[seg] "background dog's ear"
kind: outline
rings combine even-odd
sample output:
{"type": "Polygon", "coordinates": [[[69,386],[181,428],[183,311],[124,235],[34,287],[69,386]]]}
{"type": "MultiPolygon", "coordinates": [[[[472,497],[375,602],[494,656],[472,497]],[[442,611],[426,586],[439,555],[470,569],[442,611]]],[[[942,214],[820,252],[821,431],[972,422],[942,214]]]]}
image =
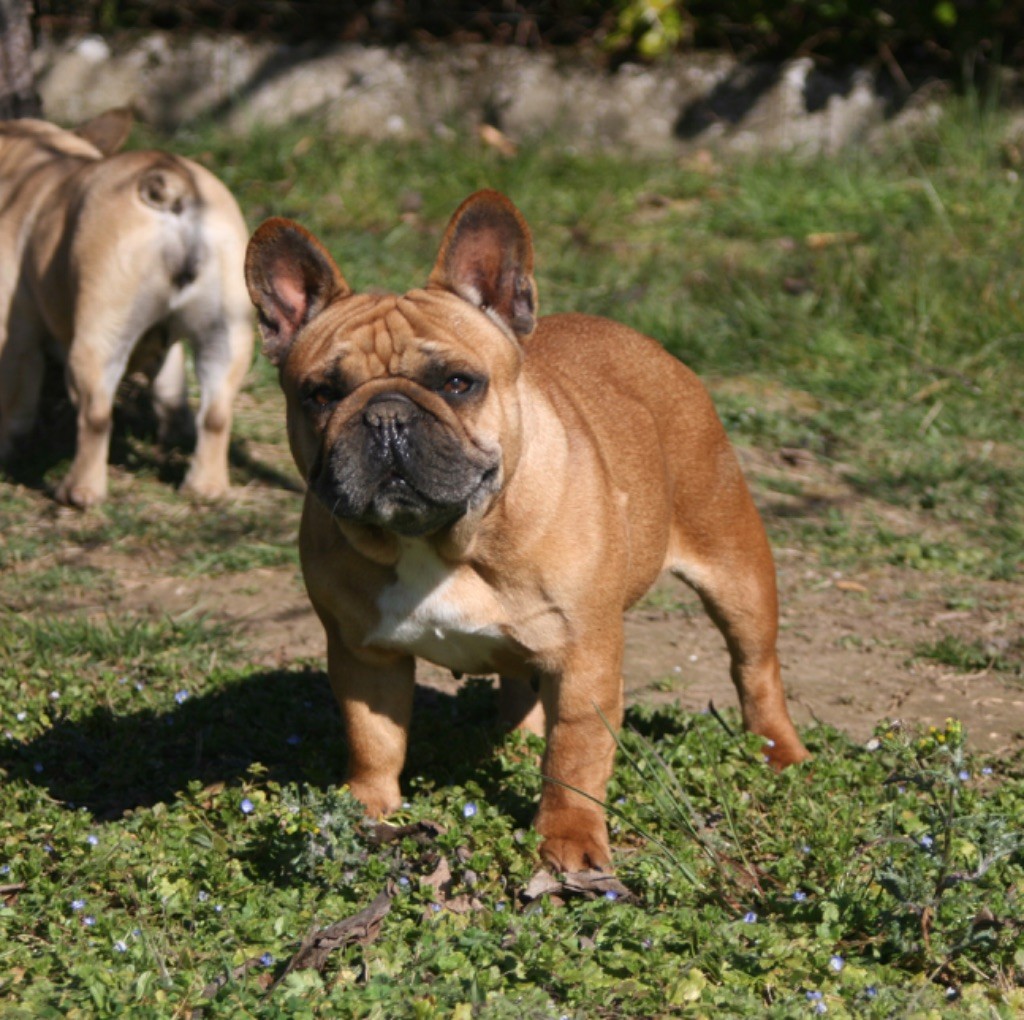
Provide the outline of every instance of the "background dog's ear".
{"type": "Polygon", "coordinates": [[[428,286],[446,288],[484,311],[504,329],[516,337],[525,337],[534,330],[537,305],[536,287],[533,277],[533,247],[529,229],[521,214],[509,199],[497,191],[483,190],[472,195],[457,209],[446,230],[437,261],[428,281],[428,286]]]}
{"type": "Polygon", "coordinates": [[[263,223],[250,239],[245,259],[245,274],[250,297],[257,310],[264,352],[276,367],[283,363],[299,331],[334,299],[349,294],[351,290],[331,256],[319,241],[297,223],[283,218],[272,218],[263,223]]]}
{"type": "Polygon", "coordinates": [[[74,133],[92,144],[106,157],[118,152],[127,140],[132,128],[134,117],[131,109],[127,107],[118,107],[105,111],[78,127],[74,133]]]}

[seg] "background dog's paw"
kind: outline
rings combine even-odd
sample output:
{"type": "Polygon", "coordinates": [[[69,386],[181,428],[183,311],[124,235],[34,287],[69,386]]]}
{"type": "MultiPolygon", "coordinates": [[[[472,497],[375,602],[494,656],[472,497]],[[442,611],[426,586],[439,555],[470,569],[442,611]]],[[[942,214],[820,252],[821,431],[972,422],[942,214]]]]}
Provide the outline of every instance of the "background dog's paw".
{"type": "Polygon", "coordinates": [[[69,476],[60,482],[55,492],[55,499],[65,505],[84,510],[88,509],[102,502],[106,495],[105,489],[86,483],[79,483],[69,476]]]}
{"type": "Polygon", "coordinates": [[[207,475],[189,471],[181,486],[181,492],[203,502],[214,502],[225,498],[229,491],[229,485],[227,479],[223,477],[211,477],[207,475]]]}

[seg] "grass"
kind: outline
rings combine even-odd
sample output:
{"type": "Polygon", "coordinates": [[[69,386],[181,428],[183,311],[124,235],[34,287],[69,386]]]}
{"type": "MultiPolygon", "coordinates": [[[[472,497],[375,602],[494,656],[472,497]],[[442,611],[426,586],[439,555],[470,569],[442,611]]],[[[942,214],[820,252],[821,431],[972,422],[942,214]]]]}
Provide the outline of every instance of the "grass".
{"type": "MultiPolygon", "coordinates": [[[[494,731],[491,687],[473,681],[456,697],[423,693],[416,713],[399,838],[384,843],[337,784],[345,749],[320,662],[257,666],[229,623],[192,612],[143,613],[122,588],[123,566],[258,591],[268,570],[294,571],[298,507],[275,377],[260,359],[241,399],[231,466],[240,497],[225,507],[191,507],[173,492],[184,460],[158,451],[146,426],[126,415],[113,452],[112,500],[88,516],[57,509],[45,496],[70,460],[60,421],[0,484],[0,1015],[30,1017],[333,1016],[402,1017],[922,1016],[1017,1017],[1024,1009],[1024,862],[1020,833],[1024,786],[1020,757],[988,762],[966,752],[959,723],[928,732],[882,723],[867,747],[821,725],[805,732],[815,762],[774,777],[731,717],[633,708],[610,795],[617,874],[634,897],[524,898],[538,859],[529,823],[540,786],[535,743],[494,731]],[[321,969],[284,970],[307,933],[358,913],[384,891],[391,905],[379,928],[338,946],[321,969]]],[[[920,138],[827,160],[648,159],[565,153],[543,144],[507,160],[467,139],[398,146],[326,138],[307,126],[235,140],[208,126],[160,142],[208,162],[236,192],[253,227],[267,214],[293,215],[323,238],[354,286],[404,288],[426,279],[447,215],[475,187],[496,186],[514,197],[534,228],[542,309],[606,313],[656,335],[709,381],[729,431],[752,458],[752,476],[773,538],[824,567],[944,577],[952,615],[974,605],[1006,606],[1020,577],[1024,532],[1021,184],[1001,142],[1001,118],[965,104],[920,138]]],[[[949,628],[911,653],[964,670],[998,669],[1016,683],[1021,652],[949,628]]],[[[679,609],[675,598],[655,593],[645,605],[653,613],[679,609]]]]}

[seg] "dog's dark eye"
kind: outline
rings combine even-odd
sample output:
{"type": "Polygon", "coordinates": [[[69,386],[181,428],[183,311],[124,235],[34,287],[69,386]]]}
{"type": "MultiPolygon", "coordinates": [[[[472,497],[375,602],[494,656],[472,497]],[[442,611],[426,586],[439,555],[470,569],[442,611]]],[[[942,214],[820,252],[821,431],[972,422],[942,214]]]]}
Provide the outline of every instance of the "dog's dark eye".
{"type": "Polygon", "coordinates": [[[316,410],[322,410],[331,407],[341,399],[341,394],[336,387],[329,384],[320,384],[309,389],[304,395],[305,402],[316,410]]]}
{"type": "Polygon", "coordinates": [[[455,396],[463,395],[469,392],[474,386],[476,381],[470,377],[465,375],[453,375],[444,382],[440,391],[446,395],[455,396]]]}

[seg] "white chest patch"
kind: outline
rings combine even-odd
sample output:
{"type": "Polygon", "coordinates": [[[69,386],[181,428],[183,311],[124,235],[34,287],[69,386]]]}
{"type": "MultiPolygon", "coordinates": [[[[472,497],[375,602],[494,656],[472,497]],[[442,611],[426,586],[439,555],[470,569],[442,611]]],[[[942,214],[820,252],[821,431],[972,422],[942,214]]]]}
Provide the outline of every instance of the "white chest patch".
{"type": "Polygon", "coordinates": [[[471,569],[464,567],[450,568],[421,540],[403,542],[403,552],[397,566],[397,579],[382,591],[376,604],[381,618],[365,644],[405,651],[454,671],[468,673],[493,671],[494,656],[510,641],[503,627],[504,614],[490,587],[471,569]]]}

